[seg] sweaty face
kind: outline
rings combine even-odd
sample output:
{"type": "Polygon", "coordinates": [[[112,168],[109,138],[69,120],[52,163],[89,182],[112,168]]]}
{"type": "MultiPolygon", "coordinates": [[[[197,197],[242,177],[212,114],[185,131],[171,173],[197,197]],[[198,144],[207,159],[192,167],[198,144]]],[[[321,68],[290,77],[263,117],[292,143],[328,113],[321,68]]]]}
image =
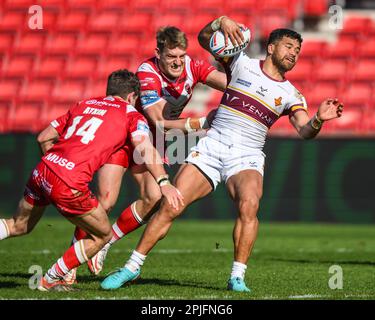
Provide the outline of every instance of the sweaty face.
{"type": "Polygon", "coordinates": [[[294,39],[284,36],[281,40],[274,45],[274,49],[271,55],[272,61],[278,68],[284,72],[290,71],[295,65],[298,59],[301,50],[301,46],[298,40],[294,39]]]}
{"type": "Polygon", "coordinates": [[[159,61],[159,65],[163,73],[169,78],[173,79],[177,78],[181,75],[183,71],[185,66],[185,62],[186,50],[177,46],[176,48],[172,49],[165,48],[161,53],[160,51],[158,57],[159,61]]]}

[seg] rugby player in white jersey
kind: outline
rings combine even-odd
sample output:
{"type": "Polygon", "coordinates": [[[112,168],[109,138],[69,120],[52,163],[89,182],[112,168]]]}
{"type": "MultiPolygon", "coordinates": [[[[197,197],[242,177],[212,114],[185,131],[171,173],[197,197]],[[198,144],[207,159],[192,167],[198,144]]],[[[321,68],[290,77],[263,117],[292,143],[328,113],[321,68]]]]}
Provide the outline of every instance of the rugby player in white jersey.
{"type": "MultiPolygon", "coordinates": [[[[252,59],[244,51],[232,57],[219,60],[226,69],[229,82],[210,129],[194,148],[175,177],[175,185],[184,197],[185,206],[207,195],[215,189],[218,183],[225,182],[227,189],[237,208],[238,214],[233,230],[234,256],[233,266],[227,285],[228,290],[250,292],[244,281],[247,263],[257,236],[258,226],[257,214],[262,193],[265,156],[262,151],[268,130],[279,117],[288,114],[290,122],[303,139],[312,139],[318,134],[324,122],[341,116],[344,105],[335,98],[329,98],[323,101],[311,119],[308,115],[306,102],[300,92],[285,78],[285,74],[295,66],[301,50],[302,38],[298,33],[287,29],[277,29],[270,34],[265,61],[252,59]]],[[[147,226],[137,247],[123,268],[106,278],[102,283],[103,289],[114,289],[138,277],[146,256],[159,240],[165,237],[174,219],[181,214],[184,208],[175,210],[164,201],[159,210],[147,226]]],[[[238,23],[224,16],[213,21],[202,29],[198,38],[202,47],[209,50],[209,40],[214,31],[219,29],[234,43],[241,43],[242,37],[238,23]]]]}

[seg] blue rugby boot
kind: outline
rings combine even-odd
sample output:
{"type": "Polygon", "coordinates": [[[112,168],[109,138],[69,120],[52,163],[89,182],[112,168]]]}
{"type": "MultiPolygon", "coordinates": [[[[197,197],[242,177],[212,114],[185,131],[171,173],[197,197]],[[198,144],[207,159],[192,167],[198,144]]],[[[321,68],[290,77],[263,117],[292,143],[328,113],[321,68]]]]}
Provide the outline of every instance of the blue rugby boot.
{"type": "Polygon", "coordinates": [[[126,283],[134,280],[138,278],[140,274],[140,269],[139,269],[135,272],[130,271],[128,268],[124,267],[111,274],[104,279],[101,284],[101,288],[105,289],[106,290],[112,290],[117,289],[124,285],[126,283]]]}
{"type": "Polygon", "coordinates": [[[238,277],[234,277],[228,280],[228,282],[227,289],[232,291],[241,292],[251,292],[251,291],[246,285],[243,279],[242,279],[238,277]]]}

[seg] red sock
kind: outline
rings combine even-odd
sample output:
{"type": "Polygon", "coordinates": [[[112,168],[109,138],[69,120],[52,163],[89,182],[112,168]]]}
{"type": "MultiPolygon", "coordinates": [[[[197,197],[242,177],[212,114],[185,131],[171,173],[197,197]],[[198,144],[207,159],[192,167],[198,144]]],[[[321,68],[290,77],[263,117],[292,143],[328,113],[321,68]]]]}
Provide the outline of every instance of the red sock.
{"type": "Polygon", "coordinates": [[[58,261],[52,267],[47,273],[49,275],[53,278],[59,277],[63,277],[65,275],[71,270],[77,267],[86,262],[87,262],[88,258],[85,252],[83,240],[80,240],[70,247],[58,261]]]}
{"type": "Polygon", "coordinates": [[[139,217],[135,210],[135,202],[128,207],[123,211],[117,220],[112,226],[113,235],[114,235],[111,241],[111,243],[113,243],[125,236],[127,234],[135,230],[140,227],[143,223],[142,219],[139,217]]]}
{"type": "Polygon", "coordinates": [[[86,238],[87,234],[85,231],[78,227],[75,228],[75,229],[73,238],[72,243],[73,244],[78,241],[83,239],[86,238]]]}

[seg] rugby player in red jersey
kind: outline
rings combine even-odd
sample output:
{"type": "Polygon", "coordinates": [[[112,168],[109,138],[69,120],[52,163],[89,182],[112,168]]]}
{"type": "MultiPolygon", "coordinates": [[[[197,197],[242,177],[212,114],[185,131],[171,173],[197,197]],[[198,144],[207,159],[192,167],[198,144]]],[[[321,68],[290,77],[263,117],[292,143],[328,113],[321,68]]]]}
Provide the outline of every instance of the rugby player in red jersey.
{"type": "Polygon", "coordinates": [[[178,207],[183,201],[177,190],[164,178],[166,174],[160,157],[149,138],[149,131],[146,120],[131,106],[139,95],[140,85],[136,75],[126,70],[117,70],[108,77],[107,96],[80,101],[65,114],[53,122],[38,138],[45,153],[41,161],[32,172],[25,189],[24,196],[19,203],[17,212],[12,219],[0,219],[0,239],[24,235],[32,231],[44,212],[47,205],[53,204],[63,216],[86,232],[86,237],[74,243],[47,272],[40,282],[38,289],[42,291],[55,290],[69,290],[64,277],[71,270],[86,262],[100,250],[112,237],[111,227],[105,210],[90,190],[88,185],[96,171],[107,162],[110,156],[125,145],[129,136],[133,145],[143,157],[145,165],[155,179],[162,179],[164,183],[159,183],[161,192],[172,205],[178,207]],[[137,118],[137,126],[130,125],[132,116],[137,118]]]}
{"type": "MultiPolygon", "coordinates": [[[[145,115],[149,121],[154,138],[154,144],[166,163],[164,136],[164,131],[171,129],[180,129],[186,133],[207,128],[210,120],[204,117],[196,118],[180,119],[179,117],[191,98],[195,87],[199,82],[224,92],[227,84],[227,79],[225,73],[220,72],[211,65],[203,60],[197,60],[190,58],[187,54],[188,41],[185,34],[176,27],[168,26],[158,30],[156,37],[157,42],[155,52],[155,56],[141,63],[136,73],[141,83],[141,89],[140,98],[137,102],[137,109],[145,115]]],[[[104,260],[110,245],[144,224],[157,209],[161,198],[159,187],[155,180],[143,165],[136,164],[132,160],[132,148],[119,150],[99,172],[99,200],[104,203],[109,212],[117,198],[119,187],[125,168],[130,167],[131,173],[139,187],[140,193],[140,198],[127,207],[121,214],[114,224],[112,229],[114,237],[94,258],[89,261],[89,266],[92,273],[97,274],[102,270],[104,260]]],[[[74,234],[79,238],[79,230],[74,234]]],[[[207,117],[210,118],[214,112],[207,117]]]]}

